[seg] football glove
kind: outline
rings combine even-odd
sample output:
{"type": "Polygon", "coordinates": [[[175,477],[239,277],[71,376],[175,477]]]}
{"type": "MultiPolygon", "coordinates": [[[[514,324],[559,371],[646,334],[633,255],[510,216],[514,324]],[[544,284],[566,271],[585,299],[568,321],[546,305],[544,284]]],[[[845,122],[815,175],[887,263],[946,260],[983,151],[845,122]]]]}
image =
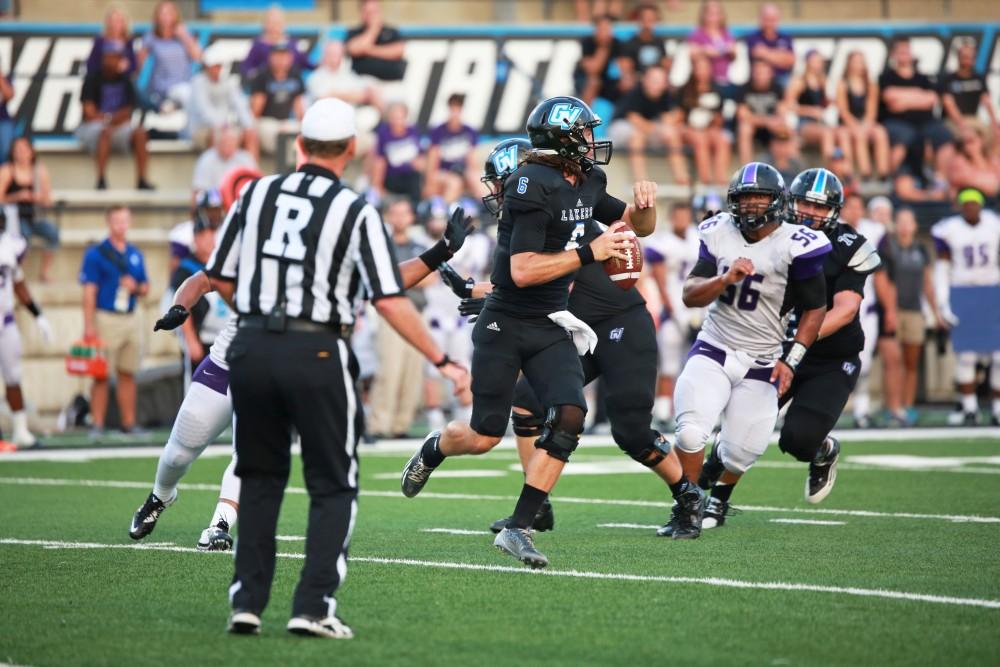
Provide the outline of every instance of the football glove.
{"type": "Polygon", "coordinates": [[[173,305],[161,318],[157,320],[154,326],[154,331],[165,330],[173,330],[182,325],[189,316],[189,312],[183,306],[177,305],[173,305]]]}
{"type": "Polygon", "coordinates": [[[464,243],[467,236],[472,230],[473,226],[472,218],[465,215],[464,208],[459,206],[455,208],[447,224],[444,234],[444,242],[449,252],[453,255],[459,251],[464,243]]]}
{"type": "Polygon", "coordinates": [[[465,298],[460,302],[459,309],[460,314],[469,318],[469,322],[471,323],[475,322],[485,305],[486,300],[484,296],[483,298],[465,298]]]}
{"type": "Polygon", "coordinates": [[[438,269],[443,282],[450,288],[453,293],[461,299],[469,299],[472,295],[472,289],[476,282],[471,278],[464,278],[448,264],[444,263],[438,269]]]}

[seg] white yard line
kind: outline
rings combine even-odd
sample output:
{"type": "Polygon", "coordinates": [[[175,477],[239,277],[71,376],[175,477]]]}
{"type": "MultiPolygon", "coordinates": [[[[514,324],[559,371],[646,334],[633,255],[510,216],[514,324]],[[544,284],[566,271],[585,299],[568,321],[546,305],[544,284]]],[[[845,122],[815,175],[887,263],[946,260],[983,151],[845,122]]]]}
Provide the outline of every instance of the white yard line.
{"type": "MultiPolygon", "coordinates": [[[[969,598],[866,588],[830,586],[787,582],[760,582],[710,577],[706,578],[696,577],[646,575],[556,569],[534,570],[521,567],[367,556],[353,556],[349,559],[355,563],[367,563],[525,575],[620,581],[702,585],[716,587],[759,590],[773,590],[820,593],[923,602],[959,606],[967,606],[989,609],[1000,609],[1000,600],[969,598]]],[[[12,538],[1,538],[0,545],[37,546],[52,549],[123,549],[205,554],[214,552],[200,552],[195,548],[172,546],[158,546],[138,544],[107,544],[87,542],[68,542],[44,540],[27,540],[12,538]]],[[[305,554],[295,553],[277,553],[280,558],[303,559],[305,554]]]]}
{"type": "MultiPolygon", "coordinates": [[[[507,470],[485,469],[447,469],[438,471],[434,474],[436,478],[452,478],[456,479],[471,478],[493,478],[504,477],[509,474],[507,470]]],[[[374,480],[397,480],[401,477],[401,472],[387,472],[383,473],[377,473],[371,476],[374,480]]]]}
{"type": "Polygon", "coordinates": [[[278,535],[274,538],[278,541],[305,541],[305,536],[287,535],[278,535]]]}
{"type": "Polygon", "coordinates": [[[840,521],[818,520],[796,519],[778,518],[769,519],[769,522],[774,523],[784,524],[834,526],[846,525],[846,522],[840,521]]]}
{"type": "Polygon", "coordinates": [[[458,535],[491,535],[492,533],[488,531],[476,530],[441,528],[424,528],[419,530],[422,532],[458,535]]]}
{"type": "Polygon", "coordinates": [[[656,530],[662,526],[654,525],[630,523],[603,523],[596,526],[602,528],[628,529],[656,530]]]}
{"type": "MultiPolygon", "coordinates": [[[[991,516],[935,514],[861,510],[760,506],[739,504],[738,508],[745,511],[809,514],[874,518],[888,518],[922,520],[936,520],[965,523],[1000,524],[1000,517],[991,516]]],[[[149,482],[25,477],[0,477],[0,485],[54,486],[150,489],[149,482]]],[[[609,506],[628,506],[662,508],[668,509],[672,507],[672,503],[661,501],[554,496],[555,503],[564,503],[609,506]]],[[[514,502],[516,497],[503,495],[426,492],[420,494],[420,499],[450,500],[499,501],[514,502]]],[[[404,498],[399,491],[363,491],[359,494],[364,497],[376,497],[412,501],[404,498]]],[[[218,491],[220,487],[216,484],[182,484],[177,487],[182,491],[218,491]]],[[[289,486],[285,491],[292,494],[306,494],[306,488],[289,486]]]]}

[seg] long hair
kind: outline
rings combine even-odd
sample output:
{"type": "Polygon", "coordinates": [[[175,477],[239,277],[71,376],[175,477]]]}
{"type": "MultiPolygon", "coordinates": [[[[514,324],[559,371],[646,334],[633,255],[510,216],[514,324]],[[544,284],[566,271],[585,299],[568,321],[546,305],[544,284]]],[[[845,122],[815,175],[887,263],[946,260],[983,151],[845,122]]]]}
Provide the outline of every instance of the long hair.
{"type": "Polygon", "coordinates": [[[560,170],[561,173],[567,173],[573,175],[576,179],[578,184],[582,182],[586,179],[586,175],[580,164],[572,160],[557,155],[541,154],[531,151],[525,161],[527,163],[539,164],[560,170]]]}

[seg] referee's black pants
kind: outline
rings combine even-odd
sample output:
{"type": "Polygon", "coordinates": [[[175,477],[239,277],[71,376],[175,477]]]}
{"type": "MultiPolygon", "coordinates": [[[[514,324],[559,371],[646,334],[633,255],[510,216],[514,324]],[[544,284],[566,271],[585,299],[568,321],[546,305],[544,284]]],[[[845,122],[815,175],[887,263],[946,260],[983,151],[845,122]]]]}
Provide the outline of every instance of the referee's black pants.
{"type": "Polygon", "coordinates": [[[290,444],[293,429],[300,434],[305,482],[310,498],[305,561],[293,602],[293,615],[327,616],[336,613],[335,592],[346,573],[347,550],[357,511],[357,468],[356,447],[364,420],[356,384],[358,365],[347,343],[334,334],[295,332],[276,333],[241,328],[229,349],[230,383],[235,413],[236,474],[241,478],[239,535],[235,555],[235,573],[230,592],[231,607],[261,613],[267,605],[275,569],[277,520],[290,468],[290,444]]]}

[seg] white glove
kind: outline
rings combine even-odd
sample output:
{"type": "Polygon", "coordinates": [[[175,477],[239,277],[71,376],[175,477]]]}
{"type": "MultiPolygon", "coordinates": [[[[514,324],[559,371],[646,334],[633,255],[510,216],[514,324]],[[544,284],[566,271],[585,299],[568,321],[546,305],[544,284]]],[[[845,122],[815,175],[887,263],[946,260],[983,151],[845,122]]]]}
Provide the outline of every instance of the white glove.
{"type": "Polygon", "coordinates": [[[579,355],[584,355],[595,350],[598,342],[598,338],[596,334],[587,324],[567,311],[564,310],[549,314],[548,318],[558,325],[564,328],[571,338],[576,348],[579,355]]]}
{"type": "Polygon", "coordinates": [[[35,320],[35,324],[38,330],[44,344],[47,346],[51,345],[54,341],[54,332],[50,323],[44,315],[39,315],[35,320]]]}

